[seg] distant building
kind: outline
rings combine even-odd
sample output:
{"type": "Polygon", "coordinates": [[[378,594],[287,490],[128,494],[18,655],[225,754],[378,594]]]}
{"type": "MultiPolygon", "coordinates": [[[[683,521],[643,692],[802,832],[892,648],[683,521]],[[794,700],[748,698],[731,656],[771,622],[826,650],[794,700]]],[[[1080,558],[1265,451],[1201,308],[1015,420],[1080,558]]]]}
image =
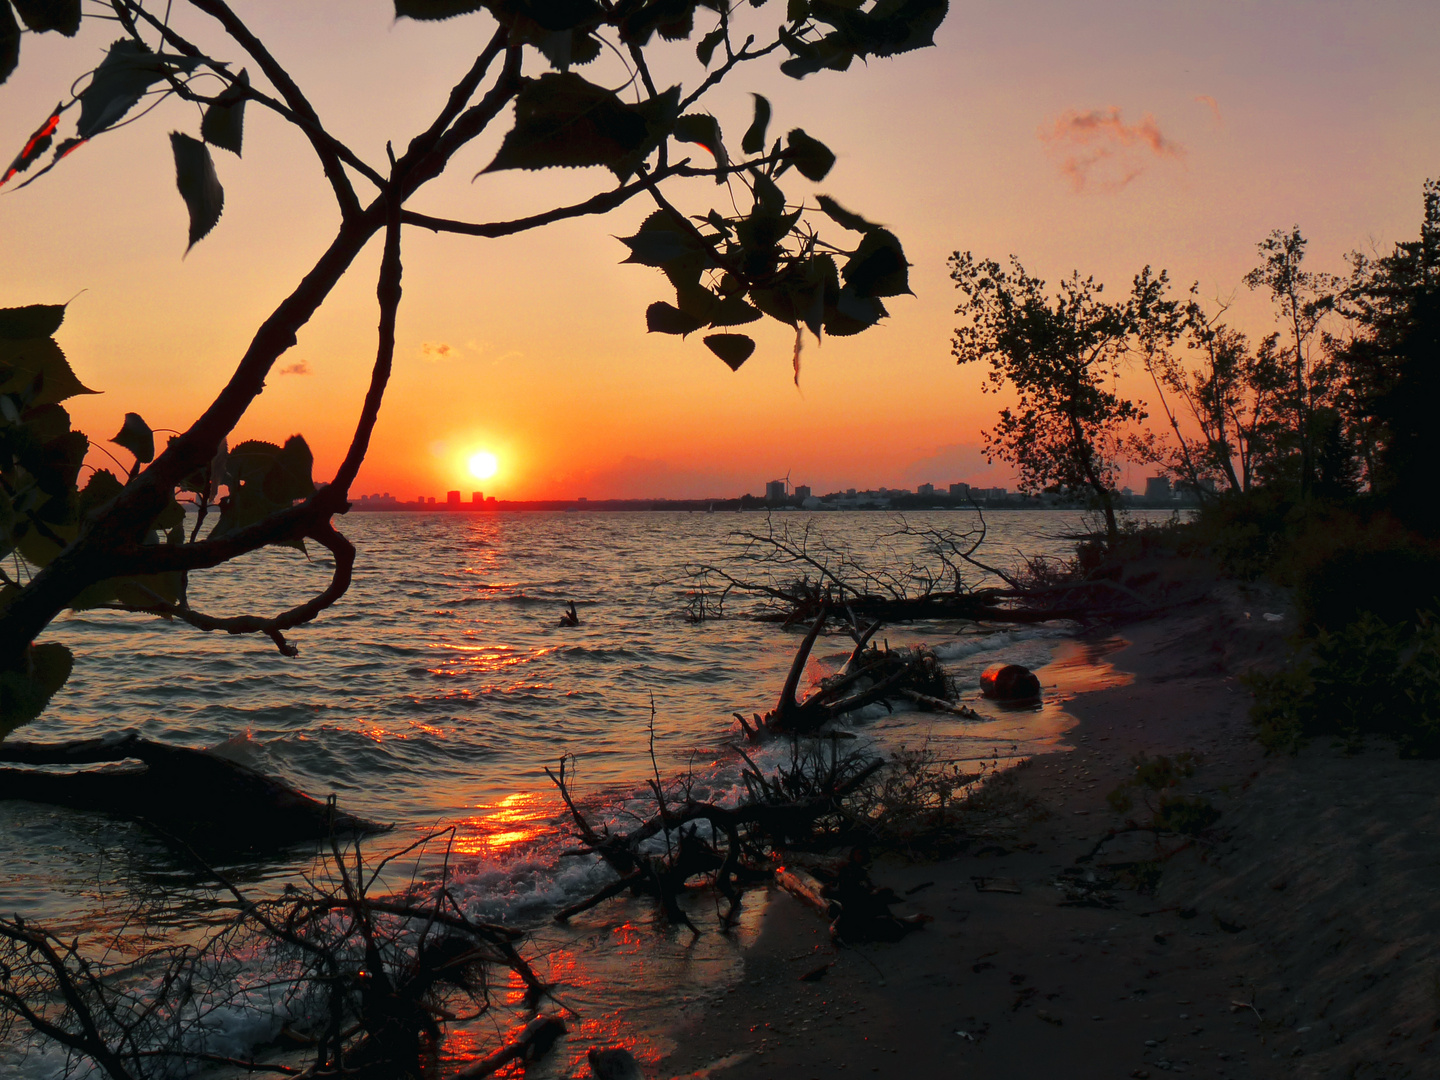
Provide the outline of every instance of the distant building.
{"type": "Polygon", "coordinates": [[[805,501],[811,497],[811,488],[806,485],[799,485],[794,488],[793,494],[795,499],[803,505],[805,501]]]}
{"type": "Polygon", "coordinates": [[[473,491],[471,501],[473,505],[481,505],[484,501],[483,493],[479,491],[473,491]]]}
{"type": "Polygon", "coordinates": [[[777,503],[784,502],[787,497],[787,483],[783,480],[773,480],[766,483],[765,488],[765,502],[770,503],[777,503]]]}
{"type": "Polygon", "coordinates": [[[1146,478],[1145,499],[1163,499],[1168,500],[1172,498],[1172,491],[1170,479],[1164,476],[1155,476],[1146,478]]]}
{"type": "Polygon", "coordinates": [[[447,507],[451,509],[458,509],[461,504],[461,492],[458,490],[447,491],[446,502],[447,507]]]}
{"type": "Polygon", "coordinates": [[[917,486],[917,496],[933,496],[935,492],[933,484],[928,483],[924,483],[917,486]]]}
{"type": "Polygon", "coordinates": [[[949,493],[951,497],[960,498],[967,498],[970,494],[971,489],[969,483],[951,483],[949,486],[949,493]]]}
{"type": "Polygon", "coordinates": [[[435,497],[427,497],[422,500],[426,505],[433,506],[435,505],[436,501],[435,497]]]}
{"type": "Polygon", "coordinates": [[[852,499],[856,497],[857,493],[856,489],[852,488],[846,489],[846,497],[852,499]]]}

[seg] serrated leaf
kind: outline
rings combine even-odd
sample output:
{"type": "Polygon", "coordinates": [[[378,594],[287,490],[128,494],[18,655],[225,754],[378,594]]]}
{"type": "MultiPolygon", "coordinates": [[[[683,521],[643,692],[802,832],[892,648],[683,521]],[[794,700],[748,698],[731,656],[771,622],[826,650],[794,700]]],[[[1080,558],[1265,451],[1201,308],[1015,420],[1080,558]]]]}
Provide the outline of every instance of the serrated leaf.
{"type": "MultiPolygon", "coordinates": [[[[704,114],[687,114],[677,119],[672,135],[678,141],[698,144],[710,152],[715,159],[717,167],[723,170],[729,166],[728,156],[724,147],[719,124],[715,117],[704,114]]],[[[717,183],[724,183],[724,176],[716,176],[717,183]]]]}
{"type": "Polygon", "coordinates": [[[154,53],[127,37],[113,43],[85,89],[79,95],[81,112],[77,125],[77,137],[83,141],[109,129],[125,117],[151,87],[163,81],[169,71],[190,72],[202,61],[198,58],[154,53]]]}
{"type": "Polygon", "coordinates": [[[481,10],[485,5],[484,0],[395,0],[396,18],[403,17],[421,21],[443,20],[481,10]]]}
{"type": "Polygon", "coordinates": [[[725,30],[722,26],[704,36],[696,47],[696,56],[703,66],[709,68],[715,49],[725,40],[725,30]]]}
{"type": "Polygon", "coordinates": [[[810,9],[808,0],[787,0],[786,18],[790,23],[800,22],[808,18],[810,9]]]}
{"type": "Polygon", "coordinates": [[[705,320],[688,314],[672,305],[664,302],[656,302],[648,306],[646,313],[647,332],[685,336],[705,325],[705,320]]]}
{"type": "Polygon", "coordinates": [[[801,129],[797,128],[789,132],[787,138],[787,149],[784,156],[787,163],[791,164],[806,178],[816,182],[823,180],[835,163],[835,155],[823,144],[809,136],[801,129]]]}
{"type": "Polygon", "coordinates": [[[778,215],[784,211],[785,199],[783,192],[771,178],[760,172],[751,169],[752,184],[756,207],[767,214],[778,215]]]}
{"type": "Polygon", "coordinates": [[[766,133],[771,114],[771,106],[766,98],[758,94],[753,94],[755,108],[752,123],[742,138],[742,151],[747,154],[755,154],[763,152],[766,142],[766,133]]]}
{"type": "Polygon", "coordinates": [[[826,307],[824,329],[826,334],[837,337],[854,335],[874,325],[888,314],[879,298],[858,296],[849,285],[839,290],[835,303],[826,307]]]}
{"type": "Polygon", "coordinates": [[[279,505],[289,506],[299,499],[307,498],[316,492],[312,477],[313,467],[313,456],[302,436],[296,435],[288,438],[275,462],[265,476],[263,483],[266,496],[279,505]]]}
{"type": "Polygon", "coordinates": [[[0,741],[15,729],[37,718],[44,710],[53,696],[66,682],[73,668],[73,653],[61,643],[47,642],[27,647],[24,657],[24,670],[0,673],[0,741]]]}
{"type": "MultiPolygon", "coordinates": [[[[230,493],[221,502],[221,513],[211,537],[218,538],[261,520],[274,512],[288,508],[296,499],[306,497],[314,492],[311,470],[313,461],[308,447],[300,436],[292,436],[283,447],[265,441],[251,440],[236,446],[226,457],[225,481],[230,493]]],[[[303,547],[297,540],[282,542],[288,546],[303,547]]]]}
{"type": "Polygon", "coordinates": [[[81,22],[81,0],[11,0],[24,23],[30,30],[38,32],[56,31],[67,37],[73,37],[78,32],[81,22]]]}
{"type": "MultiPolygon", "coordinates": [[[[20,48],[21,30],[13,12],[7,4],[0,2],[0,84],[3,84],[18,66],[20,48]]],[[[10,169],[3,179],[8,180],[16,170],[10,169]]],[[[0,730],[0,738],[3,738],[3,730],[0,730]]]]}
{"type": "Polygon", "coordinates": [[[847,229],[864,233],[880,227],[870,222],[859,215],[847,210],[830,197],[822,194],[818,196],[817,201],[820,209],[838,224],[847,229]]]}
{"type": "Polygon", "coordinates": [[[715,307],[709,325],[716,328],[742,325],[760,320],[763,316],[761,311],[744,300],[742,295],[737,294],[725,298],[715,307]]]}
{"type": "Polygon", "coordinates": [[[677,41],[687,39],[693,31],[695,10],[698,0],[649,0],[644,3],[626,7],[629,12],[620,20],[619,28],[622,41],[639,46],[645,45],[656,30],[666,41],[677,41]]]}
{"type": "Polygon", "coordinates": [[[123,483],[107,469],[99,469],[92,473],[84,488],[78,492],[78,513],[83,517],[106,504],[123,490],[123,483]]]}
{"type": "Polygon", "coordinates": [[[177,187],[186,205],[189,216],[189,241],[186,251],[211,231],[218,222],[224,207],[224,194],[214,167],[213,159],[204,143],[180,132],[171,132],[171,140],[175,161],[177,187]]]}
{"type": "Polygon", "coordinates": [[[201,134],[205,142],[241,155],[243,140],[243,120],[249,82],[247,73],[242,69],[238,74],[236,81],[224,90],[207,108],[202,119],[201,134]]]}
{"type": "Polygon", "coordinates": [[[732,371],[737,370],[753,353],[756,347],[755,343],[749,336],[738,334],[711,334],[703,339],[704,344],[730,367],[732,371]]]}
{"type": "Polygon", "coordinates": [[[153,460],[155,454],[154,433],[138,414],[131,412],[126,412],[121,431],[110,441],[131,452],[140,464],[147,463],[153,460]]]}
{"type": "Polygon", "coordinates": [[[696,258],[700,260],[694,268],[694,275],[697,279],[707,259],[706,249],[692,231],[684,226],[665,210],[656,210],[647,217],[635,235],[617,238],[630,248],[631,255],[622,262],[663,268],[680,260],[696,258]]]}
{"type": "MultiPolygon", "coordinates": [[[[625,179],[658,139],[645,109],[624,104],[617,95],[572,73],[548,73],[527,82],[516,97],[514,127],[506,135],[495,158],[482,172],[486,173],[508,169],[539,169],[553,167],[607,166],[625,179]]],[[[678,88],[674,88],[670,93],[678,103],[678,88]]]]}
{"type": "Polygon", "coordinates": [[[887,230],[877,228],[866,233],[860,244],[841,272],[843,278],[858,296],[883,297],[910,293],[908,282],[908,266],[899,239],[887,230]]]}
{"type": "Polygon", "coordinates": [[[58,330],[63,321],[66,305],[37,305],[0,309],[0,338],[12,340],[50,337],[58,330]]]}
{"type": "Polygon", "coordinates": [[[25,402],[26,407],[55,404],[77,395],[98,393],[82,385],[74,374],[59,345],[50,337],[38,337],[19,340],[0,338],[0,394],[18,394],[29,397],[25,402]]]}

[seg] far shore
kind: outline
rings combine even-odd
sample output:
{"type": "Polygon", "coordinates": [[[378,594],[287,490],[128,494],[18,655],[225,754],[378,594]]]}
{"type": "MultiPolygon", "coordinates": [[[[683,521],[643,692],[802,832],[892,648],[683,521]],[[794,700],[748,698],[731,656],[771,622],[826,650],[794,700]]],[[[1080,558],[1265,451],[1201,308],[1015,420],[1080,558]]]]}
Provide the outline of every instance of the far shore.
{"type": "Polygon", "coordinates": [[[1110,658],[1135,681],[1084,695],[1067,707],[1078,721],[1056,752],[1033,759],[1000,778],[990,801],[997,808],[964,855],[942,862],[879,860],[873,878],[911,897],[902,911],[924,913],[934,921],[899,943],[835,948],[820,917],[782,892],[771,898],[757,942],[746,951],[744,979],[671,1034],[677,1046],[653,1076],[791,1080],[839,1076],[1023,1078],[1156,1078],[1171,1073],[1210,1077],[1387,1080],[1440,1075],[1440,782],[1440,762],[1399,760],[1392,745],[1377,744],[1355,757],[1316,744],[1297,756],[1268,757],[1250,735],[1249,695],[1238,679],[1253,664],[1279,662],[1293,615],[1277,593],[1221,584],[1200,604],[1124,630],[1129,646],[1110,658]],[[1124,822],[1105,797],[1132,773],[1134,756],[1199,753],[1202,764],[1187,788],[1222,812],[1217,824],[1193,842],[1131,832],[1095,851],[1097,841],[1124,822]],[[1151,892],[1126,888],[1127,867],[1157,865],[1161,876],[1151,892]]]}

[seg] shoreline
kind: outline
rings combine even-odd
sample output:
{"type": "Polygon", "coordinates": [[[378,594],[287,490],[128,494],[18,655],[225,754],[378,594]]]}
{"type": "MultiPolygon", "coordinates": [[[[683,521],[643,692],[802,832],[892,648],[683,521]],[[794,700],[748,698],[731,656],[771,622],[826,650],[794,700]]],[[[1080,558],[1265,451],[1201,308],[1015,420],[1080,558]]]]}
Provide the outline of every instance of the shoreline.
{"type": "Polygon", "coordinates": [[[1293,757],[1267,757],[1251,735],[1243,672],[1282,657],[1290,616],[1276,593],[1224,584],[1198,605],[1126,628],[1127,647],[1108,658],[1135,679],[1082,695],[1064,706],[1077,721],[1055,749],[1007,772],[993,788],[989,830],[964,855],[938,862],[876,861],[873,878],[911,897],[897,911],[928,914],[934,921],[899,943],[835,948],[822,921],[785,893],[770,896],[759,935],[744,955],[744,978],[669,1034],[676,1046],[653,1075],[754,1080],[829,1076],[1158,1077],[1170,1072],[1229,1078],[1427,1076],[1440,1022],[1440,840],[1440,762],[1399,761],[1392,745],[1378,745],[1353,758],[1316,745],[1293,757]],[[1185,788],[1220,810],[1219,822],[1194,842],[1156,841],[1141,832],[1121,835],[1089,862],[1083,860],[1122,819],[1104,797],[1133,773],[1133,755],[1200,754],[1199,770],[1185,788]],[[1158,863],[1159,881],[1148,895],[1104,882],[1126,875],[1113,864],[1158,863]]]}

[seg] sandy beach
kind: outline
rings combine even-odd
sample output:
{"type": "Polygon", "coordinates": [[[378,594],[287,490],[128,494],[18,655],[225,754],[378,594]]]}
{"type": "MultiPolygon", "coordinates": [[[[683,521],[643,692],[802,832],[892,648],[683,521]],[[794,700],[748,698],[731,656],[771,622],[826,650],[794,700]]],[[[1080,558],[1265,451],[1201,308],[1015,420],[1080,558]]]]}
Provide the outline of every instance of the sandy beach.
{"type": "Polygon", "coordinates": [[[1222,585],[1202,602],[1121,631],[1128,645],[1109,659],[1134,681],[1080,696],[1067,708],[1079,720],[1057,752],[1032,759],[994,784],[967,852],[944,862],[879,859],[872,876],[908,898],[900,912],[923,913],[934,921],[899,943],[836,948],[819,916],[783,892],[772,898],[758,942],[745,954],[745,979],[674,1035],[678,1045],[656,1074],[752,1080],[854,1076],[1143,1078],[1172,1073],[1227,1077],[1440,1077],[1440,762],[1398,760],[1393,746],[1378,744],[1355,757],[1318,744],[1295,756],[1267,756],[1250,734],[1248,693],[1238,679],[1251,665],[1278,662],[1293,617],[1278,594],[1222,585]],[[1134,831],[1095,845],[1128,817],[1112,809],[1105,796],[1133,774],[1135,754],[1199,754],[1200,765],[1184,789],[1220,810],[1217,823],[1193,841],[1134,831]]]}

